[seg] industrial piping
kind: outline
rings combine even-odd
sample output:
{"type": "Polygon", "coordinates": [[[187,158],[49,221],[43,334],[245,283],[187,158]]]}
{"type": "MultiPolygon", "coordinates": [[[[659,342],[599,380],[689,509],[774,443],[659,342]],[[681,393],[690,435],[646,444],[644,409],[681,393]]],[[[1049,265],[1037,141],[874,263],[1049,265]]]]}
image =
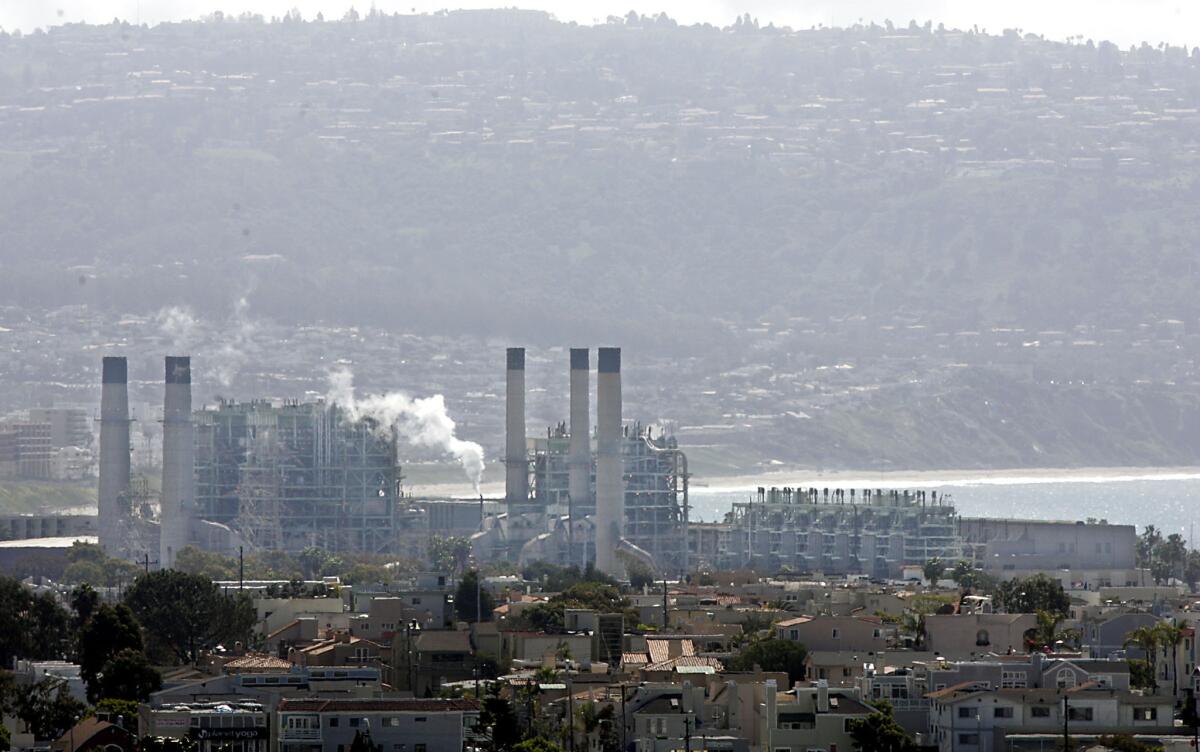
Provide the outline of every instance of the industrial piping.
{"type": "Polygon", "coordinates": [[[124,530],[130,521],[129,509],[131,484],[130,449],[130,426],[127,381],[127,360],[123,357],[104,357],[102,361],[102,389],[100,414],[98,508],[98,529],[100,546],[111,556],[122,556],[125,547],[124,530]]]}
{"type": "Polygon", "coordinates": [[[528,503],[529,490],[528,466],[525,425],[525,348],[507,348],[506,386],[506,500],[509,505],[516,504],[522,506],[528,503]]]}
{"type": "Polygon", "coordinates": [[[163,428],[163,470],[160,517],[161,521],[160,555],[159,564],[164,569],[173,567],[176,555],[187,544],[189,516],[194,506],[194,450],[190,364],[190,357],[167,356],[166,360],[163,428]]]}

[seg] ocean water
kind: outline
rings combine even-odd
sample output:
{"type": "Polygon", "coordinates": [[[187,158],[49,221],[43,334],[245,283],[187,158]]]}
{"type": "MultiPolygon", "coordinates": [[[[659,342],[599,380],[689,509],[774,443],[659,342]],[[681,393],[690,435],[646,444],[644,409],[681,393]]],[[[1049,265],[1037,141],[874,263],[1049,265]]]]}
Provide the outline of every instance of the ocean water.
{"type": "MultiPolygon", "coordinates": [[[[882,483],[878,479],[866,480],[808,481],[790,485],[823,488],[883,488],[936,490],[939,495],[947,494],[961,516],[998,517],[1075,521],[1090,518],[1103,519],[1115,524],[1134,524],[1140,530],[1151,523],[1165,534],[1179,533],[1191,542],[1193,526],[1200,520],[1200,475],[1193,474],[1163,475],[1014,477],[969,477],[882,483]]],[[[757,486],[749,485],[735,488],[703,487],[691,489],[692,520],[719,521],[734,501],[748,501],[757,486]]],[[[778,480],[764,478],[760,486],[785,485],[778,480]]]]}

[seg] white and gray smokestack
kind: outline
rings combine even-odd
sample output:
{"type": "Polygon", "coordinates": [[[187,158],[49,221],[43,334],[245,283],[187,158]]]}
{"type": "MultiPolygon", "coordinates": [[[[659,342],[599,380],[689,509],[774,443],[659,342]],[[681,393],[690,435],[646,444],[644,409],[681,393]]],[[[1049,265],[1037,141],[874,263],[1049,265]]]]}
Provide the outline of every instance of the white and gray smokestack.
{"type": "Polygon", "coordinates": [[[131,481],[130,452],[130,426],[127,381],[127,360],[123,357],[104,357],[102,363],[102,387],[100,417],[98,508],[98,529],[100,546],[111,556],[118,557],[124,554],[124,531],[128,525],[131,481]]]}
{"type": "Polygon", "coordinates": [[[528,502],[529,490],[528,467],[525,426],[525,348],[507,348],[506,386],[506,450],[505,454],[506,474],[506,501],[510,504],[524,505],[528,502]]]}
{"type": "Polygon", "coordinates": [[[568,462],[568,487],[572,510],[572,518],[581,517],[580,509],[592,506],[590,480],[592,465],[590,442],[590,395],[589,350],[585,348],[571,348],[570,353],[570,405],[569,409],[570,431],[568,462]]]}
{"type": "Polygon", "coordinates": [[[625,487],[621,451],[622,412],[621,355],[620,348],[599,348],[598,356],[597,400],[596,539],[596,569],[617,579],[624,577],[624,568],[616,554],[623,535],[625,487]]]}
{"type": "Polygon", "coordinates": [[[187,544],[189,515],[194,506],[194,449],[190,368],[190,357],[167,356],[166,361],[163,436],[161,511],[160,566],[165,569],[173,567],[177,553],[187,544]]]}

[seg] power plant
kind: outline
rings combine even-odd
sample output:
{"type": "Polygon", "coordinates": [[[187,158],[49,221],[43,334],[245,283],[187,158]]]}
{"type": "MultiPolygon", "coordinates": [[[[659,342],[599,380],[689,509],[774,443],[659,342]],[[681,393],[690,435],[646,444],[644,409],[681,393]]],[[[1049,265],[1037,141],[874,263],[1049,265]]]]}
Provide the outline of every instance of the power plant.
{"type": "Polygon", "coordinates": [[[629,566],[675,575],[687,572],[687,463],[673,438],[623,421],[620,348],[599,348],[597,361],[595,434],[591,433],[589,349],[570,349],[570,420],[547,430],[545,439],[526,436],[525,348],[509,348],[506,353],[505,494],[485,515],[484,500],[405,497],[397,454],[398,428],[327,402],[220,401],[214,406],[192,411],[192,362],[186,355],[165,358],[163,410],[162,481],[157,520],[149,507],[145,483],[131,477],[128,365],[124,358],[106,357],[103,362],[100,430],[99,539],[109,553],[172,567],[180,551],[188,545],[228,554],[243,549],[298,552],[313,546],[327,551],[421,556],[431,535],[469,535],[476,559],[543,560],[594,567],[614,577],[625,577],[629,566]]]}

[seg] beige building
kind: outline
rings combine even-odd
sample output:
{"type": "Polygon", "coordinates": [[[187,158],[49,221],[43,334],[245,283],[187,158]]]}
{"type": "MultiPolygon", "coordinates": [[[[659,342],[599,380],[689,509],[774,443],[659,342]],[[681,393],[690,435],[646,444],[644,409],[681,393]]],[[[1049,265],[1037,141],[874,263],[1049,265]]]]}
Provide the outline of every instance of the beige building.
{"type": "Polygon", "coordinates": [[[872,616],[803,616],[779,622],[775,627],[777,638],[801,643],[810,651],[852,651],[875,652],[886,650],[895,637],[895,628],[882,622],[880,618],[872,616]]]}
{"type": "Polygon", "coordinates": [[[1026,631],[1037,626],[1036,614],[983,614],[932,614],[925,617],[926,649],[953,661],[991,653],[1023,652],[1024,648],[1024,636],[1026,631]]]}

